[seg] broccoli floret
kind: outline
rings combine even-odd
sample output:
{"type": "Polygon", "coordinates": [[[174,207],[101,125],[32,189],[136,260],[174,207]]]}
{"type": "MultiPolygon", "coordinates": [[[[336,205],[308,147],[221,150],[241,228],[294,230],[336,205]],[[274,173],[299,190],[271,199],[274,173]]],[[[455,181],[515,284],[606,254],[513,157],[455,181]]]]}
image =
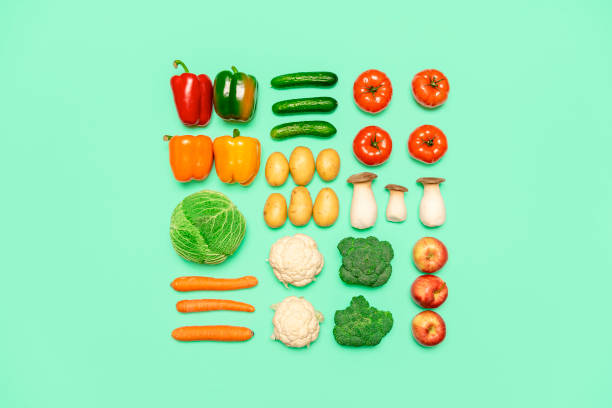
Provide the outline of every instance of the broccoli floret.
{"type": "Polygon", "coordinates": [[[352,297],[350,306],[343,310],[336,311],[335,316],[335,326],[333,330],[333,334],[337,342],[342,345],[353,346],[373,346],[379,344],[381,340],[391,329],[393,325],[393,320],[391,312],[387,311],[381,311],[373,307],[370,307],[368,301],[362,296],[352,297]]]}
{"type": "Polygon", "coordinates": [[[355,238],[349,237],[344,239],[338,244],[338,248],[343,258],[341,267],[339,272],[342,280],[349,284],[358,284],[366,286],[375,287],[382,285],[387,282],[392,272],[392,268],[390,262],[395,254],[389,242],[385,241],[379,241],[376,237],[360,238],[355,238]]]}

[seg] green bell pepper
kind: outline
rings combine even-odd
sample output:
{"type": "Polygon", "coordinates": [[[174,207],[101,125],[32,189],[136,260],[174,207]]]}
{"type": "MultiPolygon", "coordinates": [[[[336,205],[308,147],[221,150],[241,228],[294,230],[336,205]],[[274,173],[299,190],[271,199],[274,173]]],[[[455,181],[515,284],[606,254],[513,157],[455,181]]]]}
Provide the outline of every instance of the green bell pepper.
{"type": "Polygon", "coordinates": [[[232,71],[222,71],[216,77],[214,83],[213,101],[215,110],[218,116],[227,121],[238,122],[248,122],[252,117],[255,111],[257,95],[257,82],[255,77],[238,71],[236,67],[232,66],[232,71]]]}

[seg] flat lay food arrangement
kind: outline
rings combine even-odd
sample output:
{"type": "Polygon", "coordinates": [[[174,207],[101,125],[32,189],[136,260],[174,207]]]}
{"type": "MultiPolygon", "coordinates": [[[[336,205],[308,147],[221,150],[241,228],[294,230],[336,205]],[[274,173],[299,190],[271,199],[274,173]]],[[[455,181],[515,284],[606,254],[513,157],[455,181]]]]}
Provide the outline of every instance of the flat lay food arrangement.
{"type": "Polygon", "coordinates": [[[593,290],[586,308],[576,301],[580,282],[612,286],[612,159],[612,77],[612,1],[514,1],[368,2],[314,1],[307,4],[269,1],[102,2],[25,0],[2,2],[4,105],[3,273],[0,408],[207,408],[314,407],[383,408],[442,405],[446,408],[612,408],[612,354],[611,297],[593,290]],[[540,98],[525,94],[537,82],[540,98]],[[591,69],[594,81],[579,81],[591,69]]]}
{"type": "Polygon", "coordinates": [[[448,152],[448,137],[434,124],[425,123],[412,130],[389,132],[379,115],[397,98],[412,98],[424,109],[434,109],[447,102],[450,90],[449,79],[437,69],[426,69],[414,75],[409,89],[393,89],[391,79],[380,69],[367,69],[353,80],[353,109],[362,110],[370,123],[351,136],[343,123],[333,123],[333,114],[340,102],[324,91],[339,86],[339,76],[330,71],[280,73],[269,80],[259,81],[257,75],[240,71],[234,66],[213,76],[191,73],[184,61],[173,60],[174,69],[185,71],[170,78],[170,87],[179,121],[193,131],[183,135],[164,135],[168,150],[168,176],[180,183],[201,183],[204,188],[185,196],[170,215],[170,243],[178,255],[188,261],[202,265],[201,274],[175,277],[169,286],[177,292],[230,293],[231,299],[220,299],[213,295],[202,295],[195,299],[180,299],[175,306],[179,314],[221,311],[243,312],[245,326],[207,325],[178,327],[170,333],[176,341],[216,341],[231,342],[277,340],[288,347],[300,348],[309,346],[321,336],[332,336],[338,345],[346,347],[370,347],[379,345],[393,328],[395,315],[378,300],[372,304],[367,300],[371,290],[394,283],[391,275],[406,272],[393,269],[393,259],[411,257],[416,271],[421,273],[404,293],[423,311],[413,316],[411,328],[414,341],[424,347],[436,346],[446,338],[446,325],[441,315],[432,310],[441,307],[448,297],[448,285],[439,275],[448,260],[449,251],[443,242],[435,237],[437,229],[445,227],[446,211],[443,196],[445,179],[436,174],[436,164],[448,152]],[[213,169],[220,182],[248,189],[258,176],[261,165],[270,195],[250,197],[249,205],[260,207],[266,228],[276,237],[267,254],[256,260],[253,270],[237,278],[225,278],[215,273],[215,266],[232,257],[239,257],[249,223],[231,197],[231,189],[216,191],[204,187],[213,169]],[[287,292],[285,299],[271,303],[270,334],[258,338],[248,324],[248,315],[262,312],[239,297],[242,290],[257,290],[259,274],[270,274],[287,292]],[[308,289],[324,269],[337,275],[338,283],[364,292],[346,300],[347,308],[335,311],[333,321],[308,300],[308,289]],[[316,233],[334,234],[334,227],[339,220],[350,224],[353,234],[336,233],[337,253],[332,259],[325,259],[312,232],[282,233],[287,225],[305,227],[312,221],[317,227],[316,233]],[[380,233],[376,227],[382,217],[401,231],[408,217],[417,217],[429,233],[413,243],[380,233]],[[340,180],[341,157],[337,150],[310,141],[342,137],[342,145],[352,153],[352,160],[364,170],[340,180]],[[270,109],[279,122],[269,124],[270,134],[254,134],[240,127],[254,118],[259,109],[270,109]],[[268,106],[261,106],[257,90],[267,85],[280,95],[288,89],[309,91],[304,97],[281,99],[268,106]],[[421,174],[389,174],[384,165],[391,155],[401,155],[403,160],[419,162],[421,174]],[[229,135],[204,135],[213,113],[236,128],[229,135]],[[298,144],[288,156],[279,151],[264,152],[261,141],[269,137],[274,146],[294,139],[298,144]],[[329,120],[283,120],[298,115],[324,114],[329,120]],[[417,208],[408,208],[406,194],[420,194],[420,185],[423,191],[417,208]],[[336,191],[347,186],[352,190],[351,202],[341,202],[336,191]],[[387,203],[378,203],[375,192],[387,190],[387,203]],[[274,190],[286,185],[292,187],[289,195],[274,190]],[[314,179],[325,186],[319,189],[311,187],[314,179]]]}

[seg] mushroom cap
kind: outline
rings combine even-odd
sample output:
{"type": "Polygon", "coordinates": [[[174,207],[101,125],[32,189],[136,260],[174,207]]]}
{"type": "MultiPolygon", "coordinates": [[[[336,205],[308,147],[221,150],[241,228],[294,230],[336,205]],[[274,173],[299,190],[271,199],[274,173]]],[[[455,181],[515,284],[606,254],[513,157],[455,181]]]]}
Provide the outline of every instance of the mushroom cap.
{"type": "Polygon", "coordinates": [[[427,184],[438,184],[444,182],[445,180],[444,178],[432,177],[422,177],[416,180],[418,183],[427,184]]]}
{"type": "Polygon", "coordinates": [[[349,183],[359,183],[368,182],[379,177],[375,174],[370,172],[362,172],[353,175],[348,178],[347,181],[349,183]]]}
{"type": "Polygon", "coordinates": [[[409,189],[405,187],[400,185],[393,184],[389,184],[385,186],[386,189],[390,191],[394,191],[407,192],[408,190],[409,189]]]}

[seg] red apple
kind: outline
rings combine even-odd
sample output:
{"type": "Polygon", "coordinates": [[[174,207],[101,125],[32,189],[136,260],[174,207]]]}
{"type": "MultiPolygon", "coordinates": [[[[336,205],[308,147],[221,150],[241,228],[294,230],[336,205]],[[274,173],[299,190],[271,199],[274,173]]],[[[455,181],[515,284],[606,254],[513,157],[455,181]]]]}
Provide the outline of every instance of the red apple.
{"type": "Polygon", "coordinates": [[[411,296],[416,304],[423,308],[430,309],[439,307],[446,299],[448,295],[448,289],[446,284],[440,277],[433,275],[420,275],[413,283],[411,289],[411,296]]]}
{"type": "Polygon", "coordinates": [[[434,273],[443,267],[447,261],[448,257],[448,253],[444,244],[438,239],[431,237],[423,237],[417,241],[413,248],[413,259],[416,266],[419,270],[425,273],[434,273]]]}
{"type": "Polygon", "coordinates": [[[445,323],[441,316],[435,312],[430,310],[426,310],[416,315],[412,322],[412,332],[415,339],[421,345],[428,347],[437,345],[444,340],[446,333],[446,328],[445,323]]]}

